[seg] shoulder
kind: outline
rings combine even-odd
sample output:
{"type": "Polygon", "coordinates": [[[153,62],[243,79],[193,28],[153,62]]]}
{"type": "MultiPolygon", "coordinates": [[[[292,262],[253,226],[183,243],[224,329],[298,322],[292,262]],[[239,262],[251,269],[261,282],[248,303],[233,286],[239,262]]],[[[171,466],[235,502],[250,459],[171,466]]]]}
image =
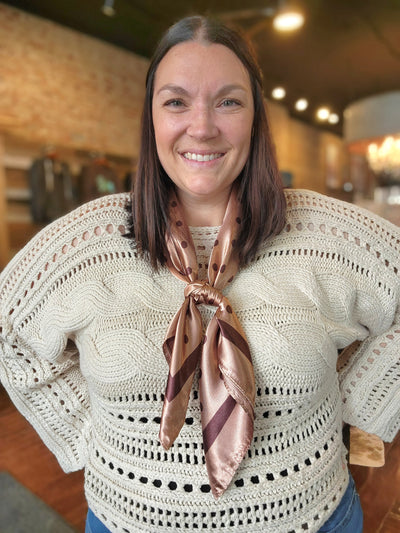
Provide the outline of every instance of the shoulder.
{"type": "Polygon", "coordinates": [[[296,216],[300,213],[315,215],[321,214],[323,216],[341,217],[342,216],[350,218],[356,217],[358,219],[361,214],[373,216],[370,212],[356,205],[313,191],[304,189],[285,189],[285,193],[288,215],[292,215],[296,216]]]}
{"type": "Polygon", "coordinates": [[[129,193],[122,193],[118,194],[114,194],[101,197],[86,203],[72,211],[66,215],[58,219],[44,229],[45,233],[53,232],[57,233],[58,231],[81,226],[90,226],[97,222],[101,223],[105,220],[109,220],[115,223],[127,224],[128,220],[128,213],[127,208],[130,202],[130,197],[129,193]]]}
{"type": "Polygon", "coordinates": [[[99,256],[109,253],[132,253],[132,241],[122,236],[129,231],[129,216],[127,208],[130,201],[129,193],[121,193],[102,197],[87,203],[51,223],[39,232],[12,260],[6,267],[0,277],[0,298],[4,298],[7,293],[11,295],[18,286],[43,284],[44,280],[61,276],[72,271],[85,261],[93,261],[93,257],[99,256]]]}
{"type": "Polygon", "coordinates": [[[293,221],[314,223],[322,225],[325,230],[329,229],[333,235],[337,235],[339,229],[344,230],[347,228],[361,234],[368,236],[373,239],[383,239],[394,244],[399,237],[400,231],[399,227],[385,219],[360,206],[321,194],[310,190],[292,189],[286,189],[285,193],[287,205],[287,220],[289,223],[293,221]]]}
{"type": "Polygon", "coordinates": [[[286,226],[275,243],[279,245],[283,243],[293,246],[306,246],[316,250],[324,250],[339,257],[344,251],[347,256],[354,257],[375,267],[382,265],[389,268],[397,276],[398,270],[400,247],[400,228],[366,209],[359,206],[307,190],[289,189],[285,191],[287,206],[286,226]]]}

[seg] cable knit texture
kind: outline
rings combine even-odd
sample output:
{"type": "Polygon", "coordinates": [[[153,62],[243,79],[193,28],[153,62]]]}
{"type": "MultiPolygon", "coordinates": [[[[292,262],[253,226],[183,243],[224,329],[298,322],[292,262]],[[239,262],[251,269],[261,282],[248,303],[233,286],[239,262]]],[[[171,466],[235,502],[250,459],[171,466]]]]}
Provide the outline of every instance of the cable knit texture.
{"type": "MultiPolygon", "coordinates": [[[[126,232],[128,195],[113,195],[88,203],[42,230],[13,260],[0,277],[1,319],[0,378],[21,413],[30,421],[67,472],[85,467],[85,490],[90,507],[112,532],[161,532],[209,530],[249,533],[317,531],[332,513],[345,490],[348,478],[341,436],[342,419],[391,441],[399,428],[399,379],[400,328],[398,311],[400,231],[397,227],[354,206],[307,191],[287,191],[287,225],[280,235],[266,243],[252,263],[241,270],[224,292],[232,303],[250,344],[256,379],[254,440],[225,494],[216,502],[212,496],[204,463],[197,381],[195,377],[184,426],[173,446],[166,452],[157,440],[168,366],[162,352],[163,337],[171,320],[182,303],[184,284],[164,268],[157,273],[122,234],[126,232]],[[337,372],[337,351],[346,347],[337,372]]],[[[202,275],[219,228],[191,228],[202,275]]],[[[211,306],[200,305],[205,326],[215,311],[211,306]]]]}

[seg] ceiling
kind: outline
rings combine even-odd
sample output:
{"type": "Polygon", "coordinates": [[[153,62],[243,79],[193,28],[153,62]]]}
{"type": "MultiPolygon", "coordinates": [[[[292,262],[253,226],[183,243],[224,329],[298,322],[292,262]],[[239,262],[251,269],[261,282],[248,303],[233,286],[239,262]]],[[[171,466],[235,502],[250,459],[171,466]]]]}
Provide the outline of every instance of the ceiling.
{"type": "Polygon", "coordinates": [[[277,5],[277,0],[114,0],[115,17],[107,17],[101,11],[104,0],[14,0],[3,2],[111,43],[146,57],[150,57],[157,42],[165,29],[173,22],[186,15],[195,13],[216,15],[234,11],[255,10],[249,16],[233,21],[242,29],[251,33],[258,27],[252,38],[263,73],[267,98],[273,86],[280,85],[286,87],[287,95],[283,102],[295,117],[315,124],[315,109],[324,104],[341,117],[338,125],[319,124],[319,126],[340,134],[343,127],[342,113],[349,103],[364,97],[392,90],[400,90],[400,0],[294,0],[304,13],[306,21],[302,28],[291,34],[279,34],[273,29],[271,18],[260,15],[260,9],[277,5]],[[310,103],[308,110],[302,113],[293,111],[293,103],[300,97],[306,97],[310,103]]]}

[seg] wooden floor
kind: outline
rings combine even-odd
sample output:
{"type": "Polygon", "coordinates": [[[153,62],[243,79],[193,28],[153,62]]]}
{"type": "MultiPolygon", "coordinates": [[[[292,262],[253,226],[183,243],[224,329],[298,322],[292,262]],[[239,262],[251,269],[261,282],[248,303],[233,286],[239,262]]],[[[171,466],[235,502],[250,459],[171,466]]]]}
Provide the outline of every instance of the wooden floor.
{"type": "Polygon", "coordinates": [[[385,444],[385,465],[380,468],[369,468],[352,465],[350,468],[356,483],[364,513],[364,533],[400,533],[400,432],[393,442],[385,444]]]}
{"type": "Polygon", "coordinates": [[[55,510],[72,526],[79,532],[84,532],[84,528],[87,506],[83,491],[83,475],[82,471],[69,474],[64,473],[53,455],[44,445],[30,425],[19,413],[12,404],[2,386],[0,384],[0,470],[5,470],[55,510]]]}
{"type": "MultiPolygon", "coordinates": [[[[83,533],[87,508],[83,492],[83,473],[79,472],[66,475],[62,471],[54,457],[43,444],[29,424],[15,409],[0,384],[0,470],[6,470],[29,489],[59,513],[71,525],[79,532],[83,533]]],[[[400,433],[393,443],[386,445],[386,465],[381,468],[368,468],[352,466],[351,470],[359,492],[364,512],[364,533],[400,533],[400,433]]]]}

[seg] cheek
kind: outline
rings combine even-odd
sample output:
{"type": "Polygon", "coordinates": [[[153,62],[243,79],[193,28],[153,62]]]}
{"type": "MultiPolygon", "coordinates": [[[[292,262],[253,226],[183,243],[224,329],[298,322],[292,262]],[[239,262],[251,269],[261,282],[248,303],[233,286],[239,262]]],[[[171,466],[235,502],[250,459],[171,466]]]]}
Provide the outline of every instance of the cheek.
{"type": "Polygon", "coordinates": [[[249,129],[247,124],[243,124],[243,128],[240,135],[235,138],[237,149],[237,155],[236,162],[235,166],[239,173],[240,173],[247,162],[250,154],[251,144],[251,128],[249,129]]]}
{"type": "Polygon", "coordinates": [[[166,136],[165,119],[164,121],[162,115],[162,110],[155,106],[153,106],[152,113],[152,117],[154,133],[158,152],[162,147],[165,142],[166,136]]]}
{"type": "Polygon", "coordinates": [[[238,133],[234,141],[236,145],[241,153],[242,157],[247,158],[250,151],[251,141],[251,137],[252,125],[249,126],[249,122],[243,122],[240,129],[238,129],[238,133]]]}
{"type": "Polygon", "coordinates": [[[155,138],[157,153],[159,158],[162,165],[165,167],[165,164],[168,162],[167,155],[169,151],[170,144],[169,142],[167,133],[164,128],[160,124],[157,128],[155,123],[154,126],[155,138]]]}
{"type": "Polygon", "coordinates": [[[158,151],[166,151],[172,148],[179,134],[178,128],[174,121],[171,121],[167,116],[164,120],[162,117],[157,117],[153,122],[155,136],[157,148],[158,151]]]}
{"type": "Polygon", "coordinates": [[[233,121],[229,124],[225,124],[225,132],[229,140],[232,145],[237,147],[241,152],[248,152],[250,147],[251,142],[251,138],[253,123],[253,115],[254,114],[250,113],[243,116],[238,120],[233,121]]]}
{"type": "Polygon", "coordinates": [[[160,120],[158,117],[153,123],[156,147],[158,157],[161,164],[166,173],[171,177],[175,172],[176,158],[175,149],[174,151],[176,136],[167,120],[160,120]]]}
{"type": "Polygon", "coordinates": [[[158,147],[159,140],[160,142],[164,136],[163,131],[162,125],[162,121],[156,116],[153,115],[153,126],[156,142],[158,147]]]}

